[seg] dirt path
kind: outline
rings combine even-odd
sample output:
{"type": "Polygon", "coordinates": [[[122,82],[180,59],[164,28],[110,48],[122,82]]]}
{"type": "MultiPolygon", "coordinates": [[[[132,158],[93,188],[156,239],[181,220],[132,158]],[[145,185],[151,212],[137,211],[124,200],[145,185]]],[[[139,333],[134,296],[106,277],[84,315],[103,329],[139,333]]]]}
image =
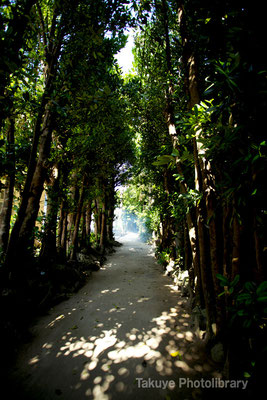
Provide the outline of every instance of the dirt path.
{"type": "Polygon", "coordinates": [[[193,335],[190,325],[190,318],[185,309],[185,300],[173,289],[171,279],[163,275],[161,268],[154,260],[151,248],[128,235],[122,239],[123,245],[108,260],[100,271],[93,273],[93,278],[76,294],[70,299],[53,308],[48,315],[39,319],[33,328],[34,340],[22,349],[14,372],[14,378],[17,382],[17,386],[13,385],[19,399],[35,400],[50,399],[79,400],[88,399],[100,400],[109,399],[183,399],[202,398],[197,389],[187,388],[179,382],[179,378],[199,379],[205,377],[216,377],[210,365],[193,343],[193,335]],[[172,379],[175,383],[175,388],[162,388],[172,379]],[[147,387],[151,384],[159,388],[147,387]],[[158,383],[151,382],[158,379],[158,383]]]}

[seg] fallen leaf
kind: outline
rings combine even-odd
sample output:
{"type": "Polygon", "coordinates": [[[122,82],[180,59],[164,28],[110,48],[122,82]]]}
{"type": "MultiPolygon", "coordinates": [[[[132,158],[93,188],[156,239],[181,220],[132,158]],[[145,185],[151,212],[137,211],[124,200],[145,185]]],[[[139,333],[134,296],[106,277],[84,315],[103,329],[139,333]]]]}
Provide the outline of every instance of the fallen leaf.
{"type": "Polygon", "coordinates": [[[177,355],[180,359],[181,357],[181,355],[179,351],[176,351],[169,354],[173,357],[177,357],[177,355]]]}

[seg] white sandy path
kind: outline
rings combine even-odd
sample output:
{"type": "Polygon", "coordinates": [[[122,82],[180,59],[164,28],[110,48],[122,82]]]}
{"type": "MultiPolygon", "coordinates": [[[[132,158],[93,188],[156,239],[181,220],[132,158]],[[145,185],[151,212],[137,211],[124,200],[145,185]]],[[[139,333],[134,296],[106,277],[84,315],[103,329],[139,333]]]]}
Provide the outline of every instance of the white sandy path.
{"type": "Polygon", "coordinates": [[[69,400],[91,399],[95,400],[136,399],[181,399],[202,398],[199,392],[191,389],[179,388],[179,378],[183,377],[192,379],[215,376],[211,367],[203,355],[193,343],[193,335],[190,325],[190,319],[185,307],[185,299],[173,288],[171,279],[163,275],[161,266],[155,261],[151,247],[142,243],[133,235],[128,235],[119,240],[124,244],[114,254],[110,256],[100,271],[93,273],[93,277],[77,294],[50,310],[49,314],[38,319],[33,327],[33,341],[22,348],[19,355],[13,378],[13,387],[19,399],[36,400],[60,399],[69,400]],[[146,383],[138,378],[162,381],[175,381],[176,389],[145,388],[146,383]]]}

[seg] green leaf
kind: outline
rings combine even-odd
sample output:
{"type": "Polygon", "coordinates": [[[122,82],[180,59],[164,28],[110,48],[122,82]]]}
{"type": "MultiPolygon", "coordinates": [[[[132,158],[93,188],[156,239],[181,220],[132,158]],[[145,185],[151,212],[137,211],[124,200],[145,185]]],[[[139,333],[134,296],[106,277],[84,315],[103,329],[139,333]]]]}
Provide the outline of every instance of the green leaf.
{"type": "Polygon", "coordinates": [[[248,315],[247,311],[246,311],[242,309],[243,310],[239,310],[237,313],[238,316],[248,316],[248,315]]]}
{"type": "Polygon", "coordinates": [[[159,166],[169,164],[171,162],[175,161],[173,156],[169,155],[161,155],[163,156],[158,156],[157,161],[153,162],[152,165],[159,166]]]}
{"type": "Polygon", "coordinates": [[[216,276],[220,281],[220,285],[223,286],[229,286],[229,280],[224,276],[220,274],[216,274],[216,276]]]}
{"type": "Polygon", "coordinates": [[[248,282],[250,281],[246,282],[244,285],[244,288],[249,291],[254,291],[255,289],[255,284],[252,282],[248,282]]]}
{"type": "Polygon", "coordinates": [[[257,295],[261,294],[262,293],[267,292],[267,281],[263,281],[259,286],[256,291],[257,295]]]}
{"type": "Polygon", "coordinates": [[[179,157],[179,151],[177,149],[173,149],[172,154],[171,152],[171,156],[178,157],[179,157]]]}
{"type": "Polygon", "coordinates": [[[257,299],[258,302],[267,302],[267,295],[259,297],[257,299]]]}
{"type": "Polygon", "coordinates": [[[236,275],[234,279],[230,284],[230,288],[231,287],[237,286],[235,285],[239,282],[240,276],[241,275],[236,275]]]}
{"type": "Polygon", "coordinates": [[[242,302],[244,300],[246,300],[251,299],[251,295],[248,293],[242,293],[237,296],[237,301],[242,302]]]}
{"type": "Polygon", "coordinates": [[[250,328],[252,324],[252,320],[245,320],[243,324],[244,328],[246,328],[246,329],[250,328]]]}

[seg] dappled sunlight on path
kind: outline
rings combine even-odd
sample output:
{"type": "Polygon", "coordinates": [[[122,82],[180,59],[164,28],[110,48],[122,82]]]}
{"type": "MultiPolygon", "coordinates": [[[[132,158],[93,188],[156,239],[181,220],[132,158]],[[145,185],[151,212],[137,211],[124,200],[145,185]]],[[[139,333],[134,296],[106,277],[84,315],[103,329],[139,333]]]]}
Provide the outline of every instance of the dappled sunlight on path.
{"type": "MultiPolygon", "coordinates": [[[[119,399],[123,398],[160,399],[177,398],[181,393],[178,383],[179,377],[219,376],[212,372],[212,366],[205,359],[199,348],[194,344],[190,318],[185,307],[185,301],[174,288],[169,277],[163,276],[161,268],[155,261],[150,246],[142,243],[131,234],[122,239],[123,245],[116,253],[111,256],[101,270],[93,274],[93,279],[73,297],[57,306],[46,316],[40,319],[33,328],[34,340],[20,354],[14,376],[17,381],[17,389],[28,399],[119,399]],[[171,389],[155,388],[148,389],[140,387],[138,378],[160,380],[174,380],[176,387],[171,389]]],[[[183,389],[181,399],[192,399],[192,390],[183,389]]]]}

